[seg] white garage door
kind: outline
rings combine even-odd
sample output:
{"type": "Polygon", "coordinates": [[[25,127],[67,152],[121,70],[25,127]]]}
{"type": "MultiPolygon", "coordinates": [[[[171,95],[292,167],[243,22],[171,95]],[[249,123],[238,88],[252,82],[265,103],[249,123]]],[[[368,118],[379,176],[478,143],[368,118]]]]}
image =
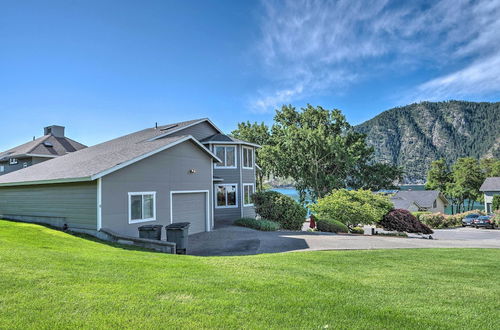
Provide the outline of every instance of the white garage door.
{"type": "Polygon", "coordinates": [[[171,220],[173,223],[180,222],[190,222],[189,234],[193,234],[201,232],[208,231],[207,224],[208,220],[207,201],[208,192],[201,191],[199,192],[172,192],[171,197],[171,209],[172,207],[171,220]]]}

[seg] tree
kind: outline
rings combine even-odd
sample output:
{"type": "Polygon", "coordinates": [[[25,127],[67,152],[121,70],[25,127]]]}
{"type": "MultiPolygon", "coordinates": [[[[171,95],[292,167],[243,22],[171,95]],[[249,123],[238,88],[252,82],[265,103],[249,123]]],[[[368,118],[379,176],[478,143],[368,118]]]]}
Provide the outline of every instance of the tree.
{"type": "Polygon", "coordinates": [[[354,132],[339,109],[329,110],[309,105],[298,112],[295,107],[289,105],[277,110],[271,132],[271,145],[264,146],[261,153],[269,163],[274,174],[281,177],[291,177],[295,182],[295,186],[303,202],[308,194],[312,201],[322,197],[334,189],[346,188],[353,184],[358,188],[381,186],[386,182],[391,182],[397,178],[394,171],[383,172],[380,166],[376,167],[372,161],[373,155],[373,148],[367,146],[364,134],[354,132]],[[369,171],[377,171],[378,182],[374,182],[375,176],[370,176],[369,171]]]}
{"type": "MultiPolygon", "coordinates": [[[[238,123],[238,128],[232,131],[231,134],[233,137],[249,142],[257,144],[261,146],[269,145],[271,136],[270,131],[268,126],[263,123],[258,124],[257,122],[251,123],[248,120],[247,122],[238,123]]],[[[270,170],[269,165],[265,158],[261,154],[261,149],[256,149],[256,163],[259,167],[256,172],[257,190],[262,192],[264,179],[270,174],[270,170]]]]}
{"type": "Polygon", "coordinates": [[[451,176],[446,163],[445,159],[441,159],[432,162],[429,170],[427,174],[427,181],[425,185],[426,190],[437,190],[443,193],[446,193],[447,186],[451,181],[451,176]]]}
{"type": "Polygon", "coordinates": [[[309,205],[309,209],[317,215],[318,219],[333,220],[339,221],[348,226],[355,226],[359,224],[372,224],[380,222],[385,215],[395,207],[388,196],[374,193],[368,190],[351,190],[341,189],[334,191],[322,198],[318,199],[317,203],[309,205]]]}
{"type": "Polygon", "coordinates": [[[484,175],[480,168],[479,161],[473,158],[468,157],[466,158],[459,158],[452,167],[452,181],[448,186],[449,194],[456,200],[458,211],[463,210],[465,206],[464,204],[465,200],[468,200],[468,209],[470,209],[471,202],[479,199],[481,195],[479,189],[484,180],[484,175]]]}
{"type": "Polygon", "coordinates": [[[485,178],[488,177],[496,177],[500,176],[500,159],[490,158],[484,158],[486,159],[481,159],[480,164],[481,170],[483,171],[485,178]]]}

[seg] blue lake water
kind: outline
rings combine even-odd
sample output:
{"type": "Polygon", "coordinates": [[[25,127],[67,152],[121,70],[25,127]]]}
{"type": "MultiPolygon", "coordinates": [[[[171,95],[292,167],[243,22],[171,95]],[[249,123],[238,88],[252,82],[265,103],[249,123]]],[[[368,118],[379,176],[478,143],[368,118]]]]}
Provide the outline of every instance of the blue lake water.
{"type": "MultiPolygon", "coordinates": [[[[299,195],[297,191],[293,188],[276,188],[271,190],[276,191],[289,196],[293,198],[294,200],[298,201],[299,199],[299,195]]],[[[400,190],[425,190],[425,189],[424,185],[402,185],[401,187],[400,185],[400,190]]],[[[484,203],[474,202],[474,205],[472,209],[475,209],[484,210],[484,203]]],[[[445,214],[451,214],[451,206],[449,206],[445,208],[445,214]]],[[[467,201],[466,204],[467,206],[467,201]]]]}

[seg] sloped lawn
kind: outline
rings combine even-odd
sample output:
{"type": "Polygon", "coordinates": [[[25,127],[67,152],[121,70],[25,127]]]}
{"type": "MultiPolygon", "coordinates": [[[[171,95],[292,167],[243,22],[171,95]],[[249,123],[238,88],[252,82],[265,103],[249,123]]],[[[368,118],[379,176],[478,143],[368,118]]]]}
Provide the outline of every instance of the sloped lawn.
{"type": "Polygon", "coordinates": [[[474,328],[489,329],[500,328],[500,250],[454,249],[307,252],[235,257],[215,257],[209,258],[169,255],[124,248],[82,238],[36,225],[0,221],[0,328],[167,328],[325,328],[474,328]]]}

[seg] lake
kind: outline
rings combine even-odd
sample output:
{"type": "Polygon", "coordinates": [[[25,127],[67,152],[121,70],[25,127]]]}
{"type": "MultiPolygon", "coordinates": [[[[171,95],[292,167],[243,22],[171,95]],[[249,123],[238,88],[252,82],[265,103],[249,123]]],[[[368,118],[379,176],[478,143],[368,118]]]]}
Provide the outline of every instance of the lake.
{"type": "MultiPolygon", "coordinates": [[[[289,196],[293,198],[294,200],[298,201],[299,199],[299,195],[297,191],[293,188],[276,188],[271,190],[276,191],[289,196]]],[[[404,191],[411,190],[425,190],[425,186],[423,185],[403,185],[399,187],[399,189],[404,191]]],[[[474,204],[473,209],[485,210],[484,209],[484,204],[476,201],[474,204]]],[[[445,208],[445,214],[451,214],[451,206],[449,206],[445,208]]],[[[466,203],[467,205],[467,200],[466,203]]]]}

